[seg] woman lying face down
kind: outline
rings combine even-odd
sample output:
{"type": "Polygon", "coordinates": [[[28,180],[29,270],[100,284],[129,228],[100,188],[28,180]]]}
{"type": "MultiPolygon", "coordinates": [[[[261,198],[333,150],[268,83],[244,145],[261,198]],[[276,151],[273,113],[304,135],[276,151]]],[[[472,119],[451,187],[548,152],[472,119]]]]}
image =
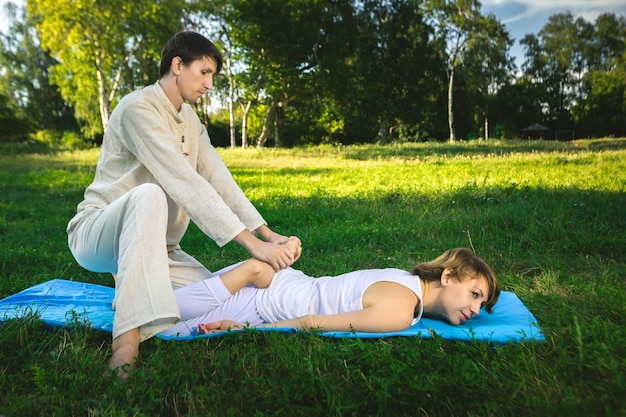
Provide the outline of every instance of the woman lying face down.
{"type": "Polygon", "coordinates": [[[407,329],[423,317],[438,319],[454,325],[462,324],[479,314],[481,307],[490,313],[500,294],[499,284],[490,266],[468,249],[458,248],[447,251],[432,261],[421,263],[410,272],[394,268],[359,270],[337,276],[313,278],[293,268],[276,272],[268,265],[254,258],[217,272],[213,277],[176,290],[175,294],[181,314],[181,321],[161,334],[180,336],[209,333],[246,327],[314,329],[324,331],[392,332],[407,329]]]}

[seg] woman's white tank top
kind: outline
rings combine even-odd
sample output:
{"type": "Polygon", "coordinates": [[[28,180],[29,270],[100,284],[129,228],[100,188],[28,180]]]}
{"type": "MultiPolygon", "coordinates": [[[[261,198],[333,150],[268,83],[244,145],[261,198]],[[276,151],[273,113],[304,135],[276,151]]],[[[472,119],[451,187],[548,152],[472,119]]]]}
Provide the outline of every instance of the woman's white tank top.
{"type": "MultiPolygon", "coordinates": [[[[415,293],[418,299],[422,300],[422,290],[419,277],[412,275],[407,271],[391,268],[353,271],[339,276],[329,276],[317,278],[310,277],[298,270],[288,268],[275,274],[274,278],[269,287],[258,291],[256,301],[258,311],[265,322],[273,322],[286,319],[295,318],[310,314],[326,315],[363,310],[362,300],[365,290],[374,283],[384,281],[397,283],[405,286],[415,293]]],[[[413,324],[422,317],[422,304],[420,301],[420,311],[413,324]]]]}

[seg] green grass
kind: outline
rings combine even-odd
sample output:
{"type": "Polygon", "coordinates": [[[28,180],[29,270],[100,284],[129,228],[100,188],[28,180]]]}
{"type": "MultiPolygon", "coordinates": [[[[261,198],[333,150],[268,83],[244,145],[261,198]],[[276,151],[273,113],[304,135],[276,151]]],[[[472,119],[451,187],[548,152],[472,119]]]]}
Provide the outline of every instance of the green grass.
{"type": "MultiPolygon", "coordinates": [[[[101,378],[110,350],[110,334],[87,329],[79,323],[71,329],[49,330],[32,317],[0,323],[0,415],[7,416],[228,416],[297,415],[326,416],[352,415],[433,416],[626,416],[626,284],[626,139],[565,142],[487,142],[275,149],[219,150],[234,176],[276,231],[301,236],[305,253],[295,266],[314,276],[331,275],[362,268],[387,267],[409,268],[454,246],[471,247],[492,264],[505,290],[514,291],[536,315],[547,341],[496,346],[434,339],[334,340],[311,335],[244,332],[206,340],[171,342],[153,339],[142,344],[138,371],[127,385],[101,378]]],[[[67,247],[65,228],[94,173],[98,150],[49,154],[0,151],[0,298],[56,277],[112,286],[110,276],[86,272],[75,263],[67,247]]],[[[242,259],[247,254],[233,242],[220,249],[192,225],[181,245],[213,270],[242,259]]]]}

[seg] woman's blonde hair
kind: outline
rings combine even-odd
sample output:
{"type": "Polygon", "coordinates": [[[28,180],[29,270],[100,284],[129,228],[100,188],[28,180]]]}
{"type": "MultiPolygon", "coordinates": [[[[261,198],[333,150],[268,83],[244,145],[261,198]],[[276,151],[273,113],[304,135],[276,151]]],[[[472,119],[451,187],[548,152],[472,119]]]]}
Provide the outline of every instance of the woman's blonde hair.
{"type": "Polygon", "coordinates": [[[476,255],[470,250],[466,248],[456,248],[447,251],[433,260],[421,263],[414,267],[411,273],[418,276],[425,281],[436,281],[440,280],[444,269],[451,269],[450,275],[460,281],[482,277],[487,281],[489,292],[488,298],[484,304],[486,311],[490,314],[500,295],[500,289],[498,281],[491,267],[481,258],[476,255]]]}

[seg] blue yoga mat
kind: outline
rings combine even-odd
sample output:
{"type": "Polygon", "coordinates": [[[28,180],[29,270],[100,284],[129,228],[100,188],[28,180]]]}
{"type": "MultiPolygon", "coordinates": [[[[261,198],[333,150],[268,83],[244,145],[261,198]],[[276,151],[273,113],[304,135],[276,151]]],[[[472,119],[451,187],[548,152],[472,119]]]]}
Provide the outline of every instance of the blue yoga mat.
{"type": "MultiPolygon", "coordinates": [[[[114,312],[111,307],[115,289],[100,285],[59,279],[55,279],[33,286],[0,301],[0,320],[14,319],[36,314],[39,319],[52,326],[63,327],[79,324],[103,331],[112,332],[114,312]]],[[[435,334],[445,339],[470,341],[475,340],[496,343],[518,342],[524,340],[541,341],[545,339],[534,316],[514,293],[503,291],[492,314],[483,312],[463,325],[453,326],[437,320],[423,319],[408,329],[399,332],[379,333],[353,332],[322,332],[317,334],[328,337],[367,338],[376,338],[406,336],[419,336],[423,338],[430,338],[435,334]]],[[[186,336],[156,336],[166,340],[187,340],[220,336],[227,332],[221,332],[208,335],[186,336]]],[[[259,331],[271,331],[294,332],[294,329],[259,329],[259,331]]]]}

